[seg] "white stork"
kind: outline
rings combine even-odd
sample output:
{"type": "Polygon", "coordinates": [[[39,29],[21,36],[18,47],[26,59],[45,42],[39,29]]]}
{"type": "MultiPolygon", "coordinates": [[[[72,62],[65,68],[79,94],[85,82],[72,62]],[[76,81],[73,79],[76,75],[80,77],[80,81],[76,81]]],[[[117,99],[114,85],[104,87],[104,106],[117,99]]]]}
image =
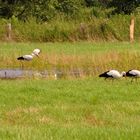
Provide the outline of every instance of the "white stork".
{"type": "Polygon", "coordinates": [[[17,60],[24,60],[28,61],[32,60],[34,56],[39,56],[40,51],[41,53],[40,49],[34,49],[32,53],[29,55],[24,55],[17,58],[17,60]]]}
{"type": "Polygon", "coordinates": [[[104,77],[105,79],[110,78],[114,79],[118,79],[126,75],[126,73],[124,71],[121,73],[116,70],[111,70],[107,71],[99,75],[99,77],[104,77]]]}
{"type": "Polygon", "coordinates": [[[34,57],[35,56],[39,57],[39,53],[41,52],[40,49],[34,49],[32,53],[29,55],[24,55],[17,58],[17,60],[24,61],[31,61],[34,57]]]}
{"type": "Polygon", "coordinates": [[[135,77],[137,81],[137,78],[140,78],[140,71],[138,70],[133,69],[128,71],[127,70],[126,75],[127,77],[131,77],[132,78],[131,82],[133,82],[133,80],[135,77]]]}
{"type": "Polygon", "coordinates": [[[32,53],[31,55],[24,55],[17,58],[17,60],[24,60],[28,61],[32,60],[35,55],[35,54],[32,53]]]}

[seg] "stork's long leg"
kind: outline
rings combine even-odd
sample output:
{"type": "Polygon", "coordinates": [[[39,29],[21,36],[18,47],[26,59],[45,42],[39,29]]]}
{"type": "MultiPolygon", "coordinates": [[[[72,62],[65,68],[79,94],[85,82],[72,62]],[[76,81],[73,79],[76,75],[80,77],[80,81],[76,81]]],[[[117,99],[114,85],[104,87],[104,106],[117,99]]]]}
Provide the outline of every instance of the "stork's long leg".
{"type": "Polygon", "coordinates": [[[134,78],[132,76],[131,83],[134,81],[134,78]]]}
{"type": "Polygon", "coordinates": [[[23,61],[21,61],[21,68],[23,71],[24,68],[23,61]]]}
{"type": "Polygon", "coordinates": [[[105,80],[107,80],[107,77],[105,77],[105,80]]]}
{"type": "Polygon", "coordinates": [[[138,82],[138,77],[136,77],[136,82],[138,82]]]}
{"type": "Polygon", "coordinates": [[[133,77],[131,80],[131,84],[133,81],[133,77]]]}
{"type": "Polygon", "coordinates": [[[113,78],[111,78],[112,83],[113,83],[115,79],[113,78]]]}

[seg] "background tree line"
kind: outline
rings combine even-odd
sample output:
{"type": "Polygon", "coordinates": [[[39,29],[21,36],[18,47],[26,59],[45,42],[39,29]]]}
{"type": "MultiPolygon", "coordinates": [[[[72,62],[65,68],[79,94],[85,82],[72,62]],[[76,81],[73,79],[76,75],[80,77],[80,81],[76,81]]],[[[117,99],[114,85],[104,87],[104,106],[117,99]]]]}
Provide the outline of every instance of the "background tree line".
{"type": "Polygon", "coordinates": [[[76,19],[83,16],[87,11],[90,11],[90,14],[92,14],[98,17],[103,11],[103,13],[109,9],[112,9],[108,11],[110,12],[105,13],[108,17],[115,14],[126,14],[130,15],[130,14],[135,12],[137,8],[140,4],[140,0],[0,0],[0,17],[8,19],[14,16],[20,20],[26,21],[27,20],[31,17],[37,18],[35,19],[40,22],[48,21],[56,17],[57,16],[62,16],[64,17],[73,19],[74,18],[76,19]]]}

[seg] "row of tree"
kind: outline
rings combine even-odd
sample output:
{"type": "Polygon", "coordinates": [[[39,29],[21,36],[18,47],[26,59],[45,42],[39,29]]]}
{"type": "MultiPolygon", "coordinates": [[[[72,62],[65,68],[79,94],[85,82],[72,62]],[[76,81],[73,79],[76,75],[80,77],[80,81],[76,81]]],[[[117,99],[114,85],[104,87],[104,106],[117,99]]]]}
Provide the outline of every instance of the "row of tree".
{"type": "Polygon", "coordinates": [[[14,16],[21,20],[26,20],[30,17],[34,17],[40,21],[47,21],[51,19],[57,15],[57,14],[66,16],[73,17],[79,14],[83,14],[80,12],[84,10],[82,9],[90,9],[94,7],[101,7],[106,9],[111,8],[112,8],[111,14],[130,14],[134,12],[137,7],[139,7],[140,3],[140,0],[0,0],[0,17],[3,18],[10,18],[13,16],[14,16]]]}

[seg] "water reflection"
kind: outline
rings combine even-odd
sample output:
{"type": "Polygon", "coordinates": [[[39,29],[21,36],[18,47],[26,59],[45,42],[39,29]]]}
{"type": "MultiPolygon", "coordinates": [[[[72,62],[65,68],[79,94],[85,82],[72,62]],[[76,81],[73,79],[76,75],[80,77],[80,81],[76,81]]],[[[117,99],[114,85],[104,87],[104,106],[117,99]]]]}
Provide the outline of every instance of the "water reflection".
{"type": "Polygon", "coordinates": [[[48,78],[53,77],[51,78],[58,79],[65,78],[69,76],[73,77],[78,78],[81,76],[81,71],[77,70],[72,71],[65,73],[67,72],[63,72],[59,70],[46,71],[48,70],[42,71],[27,70],[19,69],[0,69],[0,79],[9,79],[24,78],[28,77],[30,78],[34,77],[35,78],[48,78]]]}

